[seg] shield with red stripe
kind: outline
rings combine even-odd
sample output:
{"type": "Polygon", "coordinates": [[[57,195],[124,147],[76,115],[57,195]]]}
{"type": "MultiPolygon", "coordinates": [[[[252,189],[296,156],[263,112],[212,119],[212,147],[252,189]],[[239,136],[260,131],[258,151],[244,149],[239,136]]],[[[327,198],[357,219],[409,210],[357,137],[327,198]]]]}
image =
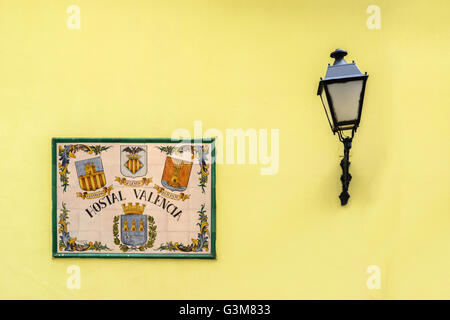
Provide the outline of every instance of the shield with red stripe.
{"type": "Polygon", "coordinates": [[[121,146],[120,158],[121,160],[121,175],[132,178],[142,177],[147,174],[147,147],[144,145],[127,145],[125,146],[121,146]]]}
{"type": "Polygon", "coordinates": [[[85,159],[87,160],[76,161],[75,164],[79,181],[79,184],[82,190],[87,191],[93,191],[101,188],[106,185],[106,180],[103,168],[103,165],[100,157],[94,157],[96,158],[85,159]]]}

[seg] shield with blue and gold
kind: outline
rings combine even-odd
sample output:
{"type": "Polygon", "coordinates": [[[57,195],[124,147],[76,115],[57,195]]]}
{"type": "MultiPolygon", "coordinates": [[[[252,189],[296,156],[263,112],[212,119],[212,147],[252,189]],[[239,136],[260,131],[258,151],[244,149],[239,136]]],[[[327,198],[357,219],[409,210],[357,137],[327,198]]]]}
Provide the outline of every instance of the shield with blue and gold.
{"type": "Polygon", "coordinates": [[[103,187],[106,185],[106,181],[103,166],[102,161],[100,157],[92,158],[75,162],[75,165],[81,189],[87,191],[93,191],[103,187]]]}
{"type": "Polygon", "coordinates": [[[133,205],[131,202],[127,204],[122,204],[124,214],[120,216],[120,227],[121,241],[125,244],[134,247],[143,245],[147,243],[147,232],[148,228],[147,223],[147,215],[142,214],[146,205],[137,203],[133,205]]]}

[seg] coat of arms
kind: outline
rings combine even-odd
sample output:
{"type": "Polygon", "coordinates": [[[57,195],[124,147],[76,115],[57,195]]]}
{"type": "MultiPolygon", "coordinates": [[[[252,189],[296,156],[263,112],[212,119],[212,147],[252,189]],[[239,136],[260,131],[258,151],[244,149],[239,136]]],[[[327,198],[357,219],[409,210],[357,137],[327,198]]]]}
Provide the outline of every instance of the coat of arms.
{"type": "Polygon", "coordinates": [[[161,180],[162,185],[166,188],[172,191],[176,191],[181,192],[187,189],[193,162],[192,161],[193,156],[190,149],[187,145],[186,148],[181,147],[177,149],[172,155],[167,155],[165,162],[163,173],[161,180]]]}
{"type": "Polygon", "coordinates": [[[114,243],[124,252],[136,250],[143,251],[152,247],[156,237],[156,227],[154,218],[143,214],[146,205],[137,203],[134,206],[131,202],[127,204],[122,204],[123,214],[119,216],[115,216],[113,220],[113,229],[114,243]]]}
{"type": "Polygon", "coordinates": [[[147,173],[147,146],[121,146],[121,150],[120,154],[121,162],[120,169],[121,167],[121,174],[126,177],[135,178],[145,176],[147,173]]]}
{"type": "Polygon", "coordinates": [[[121,240],[124,244],[134,247],[142,245],[147,242],[147,215],[142,215],[146,204],[139,205],[139,203],[134,204],[130,203],[128,205],[122,204],[124,214],[120,216],[120,220],[121,240]]]}
{"type": "Polygon", "coordinates": [[[106,185],[106,181],[103,167],[101,157],[96,157],[94,158],[88,159],[75,162],[76,169],[79,181],[80,188],[85,191],[94,191],[103,187],[106,185]]]}

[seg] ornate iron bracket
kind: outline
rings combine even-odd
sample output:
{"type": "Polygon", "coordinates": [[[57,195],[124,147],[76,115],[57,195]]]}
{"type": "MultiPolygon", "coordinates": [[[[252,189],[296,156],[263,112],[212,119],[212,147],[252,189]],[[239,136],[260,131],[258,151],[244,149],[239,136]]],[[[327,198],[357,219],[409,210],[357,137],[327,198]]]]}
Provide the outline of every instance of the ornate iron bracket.
{"type": "Polygon", "coordinates": [[[350,163],[349,159],[349,155],[352,144],[352,138],[348,137],[347,137],[342,140],[342,141],[344,145],[344,158],[341,160],[340,165],[342,169],[341,181],[342,183],[342,191],[339,197],[341,201],[342,206],[346,205],[350,196],[348,192],[349,185],[352,178],[352,177],[349,172],[350,163]]]}

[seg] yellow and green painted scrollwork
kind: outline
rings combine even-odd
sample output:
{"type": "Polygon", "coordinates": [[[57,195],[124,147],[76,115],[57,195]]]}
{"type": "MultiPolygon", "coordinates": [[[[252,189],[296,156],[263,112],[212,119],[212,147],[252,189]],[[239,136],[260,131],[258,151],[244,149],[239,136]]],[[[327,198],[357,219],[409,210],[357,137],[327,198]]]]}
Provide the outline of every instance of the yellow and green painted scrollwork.
{"type": "Polygon", "coordinates": [[[191,239],[192,243],[188,245],[182,244],[177,242],[173,243],[172,241],[162,244],[157,250],[162,251],[167,250],[173,252],[173,251],[192,252],[202,252],[204,248],[206,252],[209,251],[209,244],[208,240],[210,235],[208,227],[209,225],[207,221],[207,217],[205,209],[205,204],[202,204],[201,209],[196,213],[199,213],[199,221],[197,225],[200,229],[197,239],[191,239]]]}
{"type": "Polygon", "coordinates": [[[107,150],[112,146],[90,145],[90,146],[82,144],[73,144],[71,145],[63,145],[65,147],[59,146],[58,151],[59,160],[60,162],[58,166],[59,168],[60,180],[63,188],[63,192],[65,192],[68,185],[69,185],[69,181],[68,174],[70,173],[68,170],[68,166],[71,158],[75,158],[76,152],[82,150],[87,153],[92,154],[99,155],[103,151],[107,150]]]}
{"type": "Polygon", "coordinates": [[[72,238],[68,232],[67,227],[69,224],[68,218],[69,209],[67,209],[66,204],[63,202],[58,224],[58,233],[60,234],[59,241],[59,250],[70,251],[107,251],[112,250],[100,242],[96,241],[94,242],[90,241],[87,243],[77,243],[77,238],[72,238]]]}

